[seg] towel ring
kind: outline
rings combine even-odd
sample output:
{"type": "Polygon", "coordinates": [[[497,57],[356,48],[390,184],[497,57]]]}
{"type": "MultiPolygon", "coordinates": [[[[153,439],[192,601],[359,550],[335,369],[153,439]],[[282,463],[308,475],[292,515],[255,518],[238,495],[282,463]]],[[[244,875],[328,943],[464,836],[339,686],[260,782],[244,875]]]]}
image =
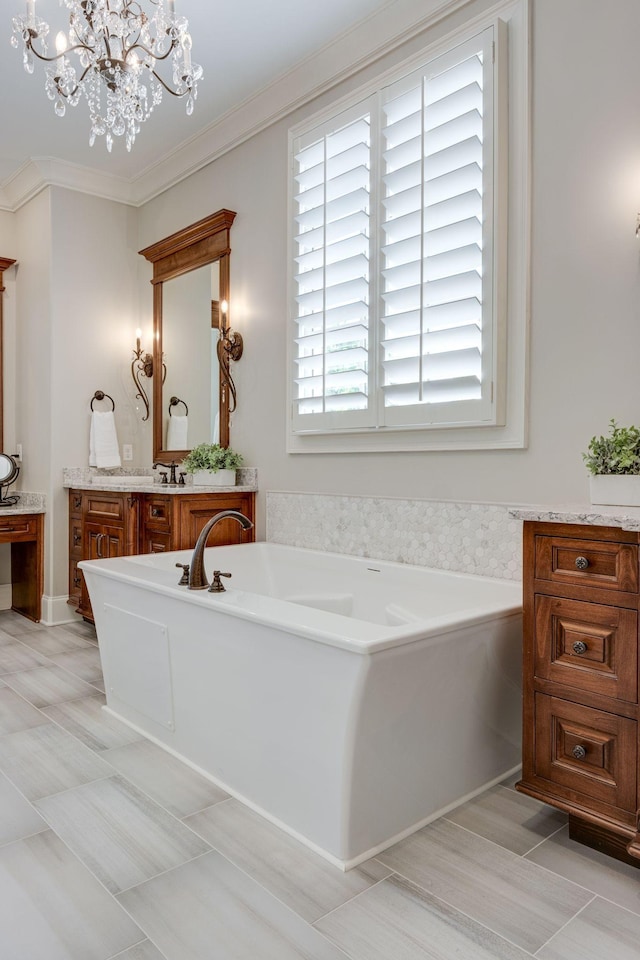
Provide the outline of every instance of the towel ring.
{"type": "Polygon", "coordinates": [[[182,403],[185,408],[186,413],[187,417],[189,413],[186,402],[177,397],[174,396],[170,398],[169,409],[168,407],[169,412],[169,416],[172,416],[172,407],[176,406],[182,403]]]}
{"type": "Polygon", "coordinates": [[[112,404],[112,410],[115,411],[115,403],[112,397],[100,390],[97,390],[92,398],[90,406],[92,412],[94,408],[93,405],[95,400],[101,401],[106,398],[110,400],[112,404]]]}

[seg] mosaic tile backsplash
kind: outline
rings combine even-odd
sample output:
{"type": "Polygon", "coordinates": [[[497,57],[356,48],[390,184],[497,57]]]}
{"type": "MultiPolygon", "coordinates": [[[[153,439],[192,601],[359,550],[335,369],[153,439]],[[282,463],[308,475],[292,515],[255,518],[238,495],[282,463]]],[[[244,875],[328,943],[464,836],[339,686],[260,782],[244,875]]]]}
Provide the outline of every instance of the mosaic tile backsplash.
{"type": "Polygon", "coordinates": [[[520,580],[522,576],[522,521],[509,516],[509,505],[483,503],[360,497],[318,494],[306,494],[269,491],[267,495],[267,540],[292,546],[407,563],[510,580],[520,580]]]}

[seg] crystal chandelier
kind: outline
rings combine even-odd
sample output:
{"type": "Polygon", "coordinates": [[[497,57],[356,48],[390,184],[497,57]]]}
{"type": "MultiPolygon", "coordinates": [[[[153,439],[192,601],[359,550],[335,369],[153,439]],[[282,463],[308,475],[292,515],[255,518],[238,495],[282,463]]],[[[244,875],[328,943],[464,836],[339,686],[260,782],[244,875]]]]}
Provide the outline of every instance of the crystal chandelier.
{"type": "Polygon", "coordinates": [[[35,0],[26,0],[26,15],[13,17],[12,47],[18,48],[22,42],[24,68],[29,74],[34,72],[34,57],[47,63],[45,89],[58,116],[64,116],[67,102],[75,107],[84,95],[88,105],[91,122],[90,145],[94,144],[96,137],[105,136],[107,149],[111,151],[114,137],[125,136],[127,151],[131,149],[142,122],[146,121],[162,99],[163,90],[176,97],[186,97],[186,113],[192,115],[197,92],[197,82],[202,76],[202,68],[191,60],[192,42],[187,19],[176,15],[174,0],[146,0],[156,11],[146,13],[141,2],[134,0],[59,0],[69,11],[68,31],[56,34],[54,55],[48,55],[49,25],[35,14],[35,0]],[[170,60],[173,69],[172,86],[157,73],[158,64],[170,60]]]}

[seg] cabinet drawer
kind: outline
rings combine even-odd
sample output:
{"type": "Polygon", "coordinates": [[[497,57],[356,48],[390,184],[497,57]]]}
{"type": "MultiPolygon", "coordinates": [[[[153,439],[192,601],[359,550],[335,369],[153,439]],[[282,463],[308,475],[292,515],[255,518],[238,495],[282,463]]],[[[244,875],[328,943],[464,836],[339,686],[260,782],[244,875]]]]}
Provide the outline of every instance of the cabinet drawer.
{"type": "Polygon", "coordinates": [[[562,683],[577,689],[635,703],[638,699],[637,652],[638,615],[636,611],[611,606],[545,596],[535,596],[535,673],[537,677],[562,683]]]}
{"type": "Polygon", "coordinates": [[[535,774],[569,791],[632,812],[636,809],[637,726],[635,721],[537,693],[535,697],[535,774]]]}
{"type": "Polygon", "coordinates": [[[95,494],[91,493],[85,494],[84,501],[85,510],[84,515],[86,520],[91,520],[99,522],[104,521],[123,521],[125,514],[125,495],[120,494],[110,495],[100,492],[95,494]]]}
{"type": "Polygon", "coordinates": [[[0,517],[0,542],[14,542],[22,540],[31,540],[36,538],[37,532],[37,518],[31,515],[16,515],[10,516],[0,517]]]}
{"type": "Polygon", "coordinates": [[[634,593],[638,593],[638,558],[636,545],[604,541],[569,539],[570,538],[541,536],[535,538],[535,578],[562,583],[569,583],[634,593]]]}
{"type": "Polygon", "coordinates": [[[172,549],[171,535],[167,533],[157,532],[157,531],[145,529],[142,540],[141,552],[145,554],[154,553],[161,553],[169,551],[172,549]]]}
{"type": "Polygon", "coordinates": [[[171,523],[171,503],[169,497],[164,497],[144,496],[143,513],[142,519],[145,526],[151,526],[155,529],[160,530],[170,531],[171,523]]]}

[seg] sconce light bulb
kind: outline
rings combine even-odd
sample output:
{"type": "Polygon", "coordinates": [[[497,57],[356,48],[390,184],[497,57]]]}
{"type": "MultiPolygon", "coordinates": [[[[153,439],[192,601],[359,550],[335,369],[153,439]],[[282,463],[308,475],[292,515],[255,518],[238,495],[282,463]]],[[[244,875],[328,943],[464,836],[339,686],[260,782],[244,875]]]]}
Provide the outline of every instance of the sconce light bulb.
{"type": "Polygon", "coordinates": [[[56,50],[59,56],[60,55],[64,54],[68,47],[68,41],[66,36],[63,31],[59,31],[56,36],[55,40],[56,50]]]}
{"type": "Polygon", "coordinates": [[[228,301],[225,299],[223,299],[220,304],[220,309],[223,315],[226,315],[228,311],[228,301]]]}
{"type": "Polygon", "coordinates": [[[139,341],[140,340],[142,335],[142,331],[140,327],[136,328],[136,337],[139,341]]]}

